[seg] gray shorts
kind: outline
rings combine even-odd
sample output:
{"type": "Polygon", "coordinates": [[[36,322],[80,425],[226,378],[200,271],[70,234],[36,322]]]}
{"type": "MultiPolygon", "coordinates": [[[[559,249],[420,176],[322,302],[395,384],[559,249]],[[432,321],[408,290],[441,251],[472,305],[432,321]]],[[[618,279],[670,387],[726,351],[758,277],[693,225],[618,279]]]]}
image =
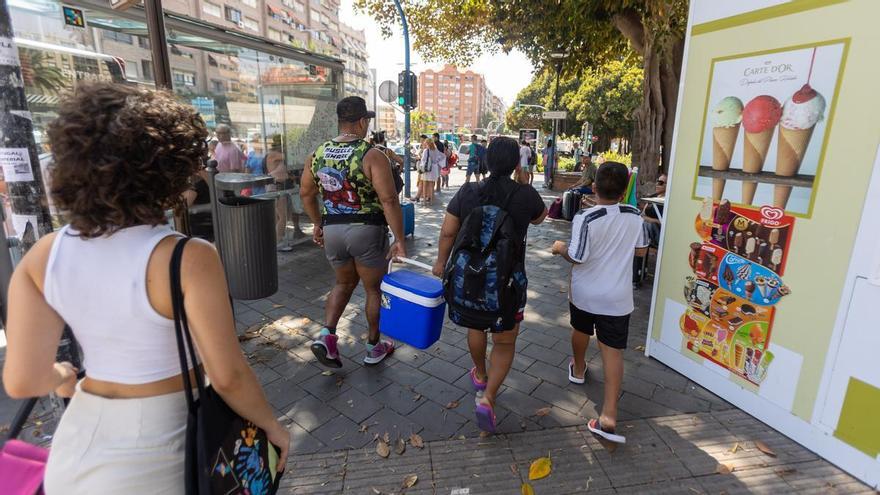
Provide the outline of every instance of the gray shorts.
{"type": "Polygon", "coordinates": [[[339,268],[347,264],[353,259],[357,264],[371,268],[384,268],[388,262],[386,258],[389,248],[387,227],[378,225],[350,224],[337,224],[323,226],[325,255],[333,268],[339,268]]]}

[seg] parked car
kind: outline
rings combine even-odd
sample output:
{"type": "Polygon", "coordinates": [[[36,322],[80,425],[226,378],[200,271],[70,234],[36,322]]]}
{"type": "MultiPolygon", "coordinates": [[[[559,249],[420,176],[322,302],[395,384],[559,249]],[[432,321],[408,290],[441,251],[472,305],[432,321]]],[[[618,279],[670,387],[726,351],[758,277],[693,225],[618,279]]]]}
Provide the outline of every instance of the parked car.
{"type": "Polygon", "coordinates": [[[457,164],[457,168],[460,170],[466,169],[467,167],[469,155],[470,143],[462,143],[459,147],[457,151],[458,159],[457,164]]]}

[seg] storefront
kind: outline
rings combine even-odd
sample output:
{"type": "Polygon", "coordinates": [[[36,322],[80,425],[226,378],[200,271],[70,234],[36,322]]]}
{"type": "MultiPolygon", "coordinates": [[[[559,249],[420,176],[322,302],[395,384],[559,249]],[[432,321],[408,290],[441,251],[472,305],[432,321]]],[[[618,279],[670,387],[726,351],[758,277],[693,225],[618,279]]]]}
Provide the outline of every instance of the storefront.
{"type": "Polygon", "coordinates": [[[880,369],[876,356],[880,338],[877,310],[880,303],[880,224],[875,216],[880,203],[880,122],[869,117],[880,110],[875,94],[876,58],[880,44],[874,20],[880,13],[880,4],[873,0],[848,0],[719,2],[692,0],[668,191],[658,278],[655,288],[647,353],[876,488],[880,483],[880,369]]]}
{"type": "MultiPolygon", "coordinates": [[[[233,139],[249,157],[250,163],[258,164],[269,149],[283,153],[284,163],[294,177],[303,168],[305,160],[320,142],[336,133],[335,104],[343,90],[343,66],[341,61],[263,39],[228,30],[191,18],[166,12],[165,19],[174,91],[198,110],[212,131],[220,124],[230,125],[233,139]]],[[[35,126],[35,137],[44,154],[40,161],[48,162],[51,158],[49,145],[44,138],[46,126],[54,117],[61,93],[81,81],[99,80],[150,86],[154,86],[154,74],[144,12],[139,6],[122,12],[111,10],[107,1],[87,0],[64,2],[53,0],[9,0],[15,37],[19,51],[29,107],[35,126]]]]}

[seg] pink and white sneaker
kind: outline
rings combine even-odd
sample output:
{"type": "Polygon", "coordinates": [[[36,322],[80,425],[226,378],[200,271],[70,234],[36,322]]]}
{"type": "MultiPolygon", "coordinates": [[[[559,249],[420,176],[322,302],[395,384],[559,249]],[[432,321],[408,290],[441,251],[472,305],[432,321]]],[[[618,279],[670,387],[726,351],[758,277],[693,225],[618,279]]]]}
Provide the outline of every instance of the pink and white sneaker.
{"type": "Polygon", "coordinates": [[[334,334],[322,330],[321,334],[316,340],[311,343],[310,348],[313,353],[319,362],[325,366],[333,368],[342,368],[342,363],[338,353],[337,345],[338,337],[334,334]]]}
{"type": "Polygon", "coordinates": [[[363,363],[369,365],[378,364],[388,356],[394,352],[394,343],[386,340],[381,340],[368,351],[364,358],[363,363]]]}

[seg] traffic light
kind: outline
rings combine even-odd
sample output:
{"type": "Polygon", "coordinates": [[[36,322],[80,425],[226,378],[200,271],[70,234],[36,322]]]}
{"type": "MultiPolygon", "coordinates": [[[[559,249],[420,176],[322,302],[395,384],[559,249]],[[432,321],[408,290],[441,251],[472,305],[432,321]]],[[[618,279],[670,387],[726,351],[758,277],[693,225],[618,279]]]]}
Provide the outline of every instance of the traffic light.
{"type": "Polygon", "coordinates": [[[398,94],[397,103],[402,107],[407,107],[410,109],[416,108],[418,104],[417,87],[417,77],[413,72],[401,71],[398,77],[398,94]]]}

